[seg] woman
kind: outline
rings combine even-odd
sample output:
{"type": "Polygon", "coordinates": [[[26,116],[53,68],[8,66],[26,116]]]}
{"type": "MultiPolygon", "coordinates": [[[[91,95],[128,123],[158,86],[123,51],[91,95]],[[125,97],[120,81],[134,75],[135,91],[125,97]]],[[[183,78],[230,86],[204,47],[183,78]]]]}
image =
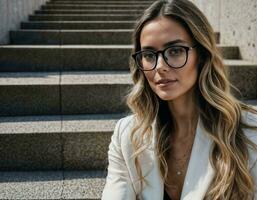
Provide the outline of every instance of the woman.
{"type": "Polygon", "coordinates": [[[130,65],[134,84],[127,101],[133,115],[123,118],[117,123],[108,152],[109,159],[108,174],[102,198],[104,200],[130,200],[136,199],[150,200],[177,199],[190,200],[220,200],[237,199],[244,200],[257,198],[256,186],[257,178],[257,131],[256,127],[257,117],[257,111],[235,99],[230,92],[230,87],[222,60],[215,43],[214,33],[206,18],[197,7],[187,0],[160,0],[152,4],[144,13],[135,28],[133,57],[135,62],[130,65]]]}

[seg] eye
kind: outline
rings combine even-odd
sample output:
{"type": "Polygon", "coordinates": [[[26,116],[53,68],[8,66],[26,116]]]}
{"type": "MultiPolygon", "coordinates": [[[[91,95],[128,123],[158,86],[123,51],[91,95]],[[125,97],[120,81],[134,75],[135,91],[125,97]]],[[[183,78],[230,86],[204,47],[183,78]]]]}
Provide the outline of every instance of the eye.
{"type": "Polygon", "coordinates": [[[148,62],[154,62],[155,60],[155,54],[151,52],[142,52],[142,59],[148,62]]]}
{"type": "Polygon", "coordinates": [[[165,55],[171,57],[175,57],[179,56],[184,55],[185,51],[186,50],[182,47],[171,47],[167,49],[166,48],[165,55]]]}

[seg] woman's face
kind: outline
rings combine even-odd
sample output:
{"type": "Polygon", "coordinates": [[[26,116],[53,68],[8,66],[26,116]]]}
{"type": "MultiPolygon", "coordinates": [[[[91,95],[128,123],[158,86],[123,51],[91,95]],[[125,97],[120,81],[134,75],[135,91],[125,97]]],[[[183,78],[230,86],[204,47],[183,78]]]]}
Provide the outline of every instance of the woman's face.
{"type": "MultiPolygon", "coordinates": [[[[188,51],[188,59],[186,64],[181,68],[174,69],[167,65],[164,60],[160,53],[157,60],[157,65],[155,69],[151,71],[144,71],[145,76],[148,81],[151,88],[162,100],[169,101],[177,100],[181,98],[188,99],[192,97],[193,86],[195,85],[197,78],[197,54],[195,48],[188,51]]],[[[141,50],[151,49],[156,51],[164,49],[169,44],[175,45],[179,45],[191,47],[194,45],[192,37],[188,33],[183,26],[176,21],[170,18],[164,17],[159,17],[145,24],[142,30],[140,37],[141,50]]]]}

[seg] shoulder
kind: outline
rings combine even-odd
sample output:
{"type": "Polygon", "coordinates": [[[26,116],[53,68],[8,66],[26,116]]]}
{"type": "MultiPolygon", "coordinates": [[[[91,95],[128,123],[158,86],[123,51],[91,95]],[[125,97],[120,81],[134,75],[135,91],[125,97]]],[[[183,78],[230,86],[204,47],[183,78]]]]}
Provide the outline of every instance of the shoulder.
{"type": "Polygon", "coordinates": [[[118,127],[120,130],[124,130],[130,128],[132,128],[134,124],[135,120],[135,115],[131,115],[124,117],[119,120],[118,121],[116,125],[116,129],[118,127]]]}
{"type": "MultiPolygon", "coordinates": [[[[256,129],[245,129],[243,130],[247,138],[251,141],[257,145],[257,118],[257,114],[256,114],[249,112],[243,112],[242,115],[242,122],[246,124],[251,126],[256,127],[256,129]]],[[[256,171],[257,173],[257,163],[256,165],[257,159],[257,152],[251,147],[249,147],[249,165],[251,170],[252,168],[252,171],[256,171]]]]}
{"type": "Polygon", "coordinates": [[[242,112],[242,122],[248,125],[256,127],[256,129],[244,129],[244,132],[247,137],[257,145],[257,114],[256,114],[249,112],[242,112]]]}
{"type": "Polygon", "coordinates": [[[121,144],[124,142],[128,142],[130,140],[128,140],[130,133],[131,133],[135,123],[135,115],[130,115],[120,119],[116,124],[112,138],[114,139],[121,144]]]}

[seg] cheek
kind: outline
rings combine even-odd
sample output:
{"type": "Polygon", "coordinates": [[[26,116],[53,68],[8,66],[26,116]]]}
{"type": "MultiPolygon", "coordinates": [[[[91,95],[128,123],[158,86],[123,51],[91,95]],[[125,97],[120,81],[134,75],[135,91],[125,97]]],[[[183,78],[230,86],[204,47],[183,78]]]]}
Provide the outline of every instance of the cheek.
{"type": "Polygon", "coordinates": [[[148,71],[144,72],[144,73],[146,80],[149,84],[149,85],[154,92],[155,90],[154,78],[155,74],[154,70],[152,71],[146,72],[148,71]]]}
{"type": "Polygon", "coordinates": [[[184,74],[183,79],[183,84],[186,84],[184,85],[186,88],[190,88],[193,87],[196,83],[197,85],[196,81],[197,83],[197,75],[198,77],[197,66],[195,65],[193,66],[191,67],[193,68],[191,68],[184,74]]]}
{"type": "Polygon", "coordinates": [[[153,83],[155,74],[154,70],[152,71],[145,71],[144,73],[145,77],[149,83],[150,85],[152,81],[153,83]]]}
{"type": "Polygon", "coordinates": [[[187,63],[187,64],[184,69],[185,69],[184,73],[183,74],[183,79],[189,81],[187,82],[191,82],[191,83],[196,81],[198,74],[198,63],[196,57],[193,58],[195,59],[193,59],[187,63]]]}

